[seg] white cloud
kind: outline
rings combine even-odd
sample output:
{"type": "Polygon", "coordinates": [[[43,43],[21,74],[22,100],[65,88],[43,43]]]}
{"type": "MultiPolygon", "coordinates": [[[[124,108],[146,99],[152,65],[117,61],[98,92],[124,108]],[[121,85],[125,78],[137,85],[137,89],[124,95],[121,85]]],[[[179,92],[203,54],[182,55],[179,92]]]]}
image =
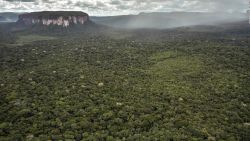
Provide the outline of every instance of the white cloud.
{"type": "Polygon", "coordinates": [[[0,0],[0,12],[11,12],[9,11],[20,12],[50,10],[68,10],[66,11],[73,10],[80,10],[88,13],[91,15],[105,15],[128,14],[135,14],[141,12],[148,12],[181,11],[245,11],[248,7],[248,0],[59,0],[0,0]]]}

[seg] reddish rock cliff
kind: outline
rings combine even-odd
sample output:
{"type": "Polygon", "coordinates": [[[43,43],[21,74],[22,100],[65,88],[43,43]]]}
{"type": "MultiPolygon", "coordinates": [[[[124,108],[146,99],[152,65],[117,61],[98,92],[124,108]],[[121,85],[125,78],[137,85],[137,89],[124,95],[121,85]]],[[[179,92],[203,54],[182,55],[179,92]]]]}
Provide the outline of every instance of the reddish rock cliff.
{"type": "Polygon", "coordinates": [[[18,23],[21,23],[27,25],[34,25],[34,24],[50,26],[48,25],[54,25],[66,27],[73,25],[79,24],[83,24],[82,25],[89,21],[89,17],[86,13],[78,11],[45,11],[41,12],[35,12],[23,14],[19,16],[18,23]]]}

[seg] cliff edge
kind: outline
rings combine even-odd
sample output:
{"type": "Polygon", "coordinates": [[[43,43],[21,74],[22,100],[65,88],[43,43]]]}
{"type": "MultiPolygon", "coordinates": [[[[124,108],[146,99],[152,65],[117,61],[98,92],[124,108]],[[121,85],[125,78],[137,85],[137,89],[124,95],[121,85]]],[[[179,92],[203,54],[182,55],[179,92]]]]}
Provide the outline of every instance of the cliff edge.
{"type": "Polygon", "coordinates": [[[43,11],[41,12],[37,12],[27,13],[19,15],[19,17],[17,23],[20,23],[26,25],[43,25],[48,26],[53,25],[57,26],[68,27],[72,25],[79,25],[77,24],[83,25],[89,21],[89,15],[86,13],[79,11],[43,11]]]}

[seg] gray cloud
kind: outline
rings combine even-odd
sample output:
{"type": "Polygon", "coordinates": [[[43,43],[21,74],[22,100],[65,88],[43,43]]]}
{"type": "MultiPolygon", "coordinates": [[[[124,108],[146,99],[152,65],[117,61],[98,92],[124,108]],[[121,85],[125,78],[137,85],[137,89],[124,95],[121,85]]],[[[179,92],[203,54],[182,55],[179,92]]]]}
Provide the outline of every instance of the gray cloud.
{"type": "Polygon", "coordinates": [[[34,2],[36,0],[6,0],[4,1],[13,2],[34,2]]]}
{"type": "Polygon", "coordinates": [[[208,12],[217,11],[224,11],[228,12],[241,11],[241,12],[247,10],[248,6],[248,0],[59,0],[0,0],[0,12],[13,11],[21,12],[28,11],[54,10],[81,10],[87,12],[92,15],[104,15],[127,14],[135,14],[141,12],[161,12],[168,11],[166,12],[173,11],[210,11],[208,12]]]}

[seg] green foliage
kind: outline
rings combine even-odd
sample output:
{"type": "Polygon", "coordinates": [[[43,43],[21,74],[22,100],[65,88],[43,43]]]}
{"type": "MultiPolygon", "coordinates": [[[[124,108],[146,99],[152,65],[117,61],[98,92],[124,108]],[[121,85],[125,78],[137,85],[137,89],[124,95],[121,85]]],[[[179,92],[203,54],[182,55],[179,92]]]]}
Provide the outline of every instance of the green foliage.
{"type": "Polygon", "coordinates": [[[140,140],[165,140],[169,141],[176,140],[249,140],[249,122],[250,116],[249,109],[250,55],[249,40],[240,36],[227,33],[223,36],[213,33],[182,33],[184,37],[179,37],[179,32],[170,34],[158,31],[158,40],[146,40],[155,35],[150,33],[140,34],[140,30],[135,32],[131,31],[121,38],[111,38],[111,36],[78,34],[56,37],[35,35],[29,35],[22,33],[18,33],[19,37],[15,44],[3,44],[0,48],[0,105],[0,140],[75,140],[89,141],[106,140],[110,141],[125,140],[131,141],[140,140]],[[227,39],[232,36],[239,37],[235,42],[227,39]]]}
{"type": "Polygon", "coordinates": [[[57,38],[49,36],[34,35],[22,35],[20,36],[19,36],[16,42],[18,43],[16,44],[26,44],[31,43],[37,41],[38,41],[53,40],[57,38]]]}

